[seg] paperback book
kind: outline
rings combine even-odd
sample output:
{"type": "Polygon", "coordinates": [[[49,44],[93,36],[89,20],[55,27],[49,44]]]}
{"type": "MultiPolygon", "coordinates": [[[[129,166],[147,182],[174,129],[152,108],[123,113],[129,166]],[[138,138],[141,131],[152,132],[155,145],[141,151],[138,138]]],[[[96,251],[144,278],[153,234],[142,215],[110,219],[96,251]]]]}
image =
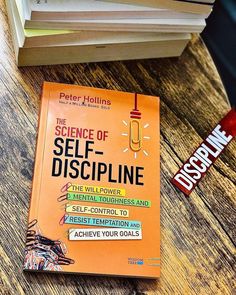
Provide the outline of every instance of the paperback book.
{"type": "Polygon", "coordinates": [[[6,2],[13,41],[17,65],[22,66],[61,64],[89,62],[95,62],[121,60],[179,56],[183,51],[191,37],[190,34],[182,33],[177,33],[135,32],[124,32],[102,31],[95,31],[77,30],[79,31],[65,30],[24,29],[24,7],[20,1],[10,0],[6,2]]]}
{"type": "Polygon", "coordinates": [[[35,271],[55,271],[73,273],[120,276],[152,278],[160,277],[160,191],[159,98],[137,94],[70,85],[45,82],[43,88],[32,191],[29,214],[24,263],[24,270],[35,271]]]}
{"type": "Polygon", "coordinates": [[[199,18],[204,16],[207,17],[207,13],[203,15],[199,14],[195,14],[172,10],[165,8],[156,8],[145,6],[117,3],[93,0],[69,0],[65,1],[59,0],[51,0],[43,1],[29,0],[25,2],[25,16],[27,20],[52,20],[56,21],[61,20],[67,20],[92,19],[116,19],[129,18],[133,19],[142,18],[180,18],[178,19],[187,18],[199,18]]]}
{"type": "Polygon", "coordinates": [[[176,57],[180,56],[191,38],[191,33],[198,33],[202,32],[206,24],[205,20],[211,12],[214,0],[202,0],[201,2],[188,0],[150,0],[146,1],[140,0],[51,0],[7,0],[6,5],[17,64],[19,66],[30,66],[112,61],[170,57],[176,57]]]}
{"type": "Polygon", "coordinates": [[[207,13],[208,15],[211,11],[215,0],[199,0],[201,1],[195,0],[102,0],[105,1],[123,3],[127,4],[144,6],[156,8],[156,7],[161,8],[165,8],[172,9],[178,11],[191,13],[200,14],[207,13]]]}

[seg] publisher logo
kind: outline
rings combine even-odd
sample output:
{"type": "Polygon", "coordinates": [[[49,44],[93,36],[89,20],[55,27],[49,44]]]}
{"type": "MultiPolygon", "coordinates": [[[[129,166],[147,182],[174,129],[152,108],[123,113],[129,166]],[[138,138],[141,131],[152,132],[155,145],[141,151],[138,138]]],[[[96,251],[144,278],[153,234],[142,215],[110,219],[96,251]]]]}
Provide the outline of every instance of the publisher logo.
{"type": "Polygon", "coordinates": [[[141,258],[128,258],[128,264],[136,265],[140,265],[140,266],[144,264],[144,260],[141,258]]]}

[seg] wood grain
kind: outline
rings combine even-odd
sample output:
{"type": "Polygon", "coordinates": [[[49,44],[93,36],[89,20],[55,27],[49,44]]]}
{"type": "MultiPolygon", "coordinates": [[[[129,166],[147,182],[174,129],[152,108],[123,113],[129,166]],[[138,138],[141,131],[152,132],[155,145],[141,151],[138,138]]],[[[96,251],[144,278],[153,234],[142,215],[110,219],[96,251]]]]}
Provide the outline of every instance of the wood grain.
{"type": "Polygon", "coordinates": [[[202,140],[215,125],[230,109],[221,81],[207,50],[199,37],[196,36],[180,58],[73,65],[36,67],[18,69],[15,64],[4,1],[0,0],[0,36],[1,40],[0,53],[0,116],[1,194],[0,229],[1,277],[0,294],[71,294],[118,294],[169,294],[235,294],[235,253],[236,235],[235,231],[236,175],[236,141],[232,142],[216,162],[188,199],[170,184],[171,178],[202,140]],[[161,224],[162,274],[159,280],[150,280],[83,276],[77,275],[22,273],[22,267],[27,218],[32,177],[41,86],[44,80],[98,87],[156,95],[161,97],[161,224]]]}

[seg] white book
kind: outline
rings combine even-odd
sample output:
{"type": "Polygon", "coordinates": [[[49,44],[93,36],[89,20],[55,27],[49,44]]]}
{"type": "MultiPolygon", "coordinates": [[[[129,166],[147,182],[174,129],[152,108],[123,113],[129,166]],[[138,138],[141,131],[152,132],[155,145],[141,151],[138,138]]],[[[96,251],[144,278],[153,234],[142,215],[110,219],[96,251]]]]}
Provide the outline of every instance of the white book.
{"type": "Polygon", "coordinates": [[[200,33],[204,28],[206,24],[204,19],[143,19],[129,19],[97,20],[89,20],[67,21],[39,21],[25,20],[25,28],[58,29],[83,30],[104,31],[114,31],[147,32],[154,32],[177,33],[200,33]]]}
{"type": "Polygon", "coordinates": [[[183,35],[174,33],[170,34],[146,32],[118,32],[117,31],[115,35],[113,31],[84,31],[62,30],[53,30],[31,29],[24,29],[23,18],[22,4],[22,0],[9,0],[11,4],[12,9],[12,13],[14,16],[15,22],[17,25],[20,43],[20,46],[25,48],[36,47],[68,46],[81,45],[90,45],[128,43],[141,42],[155,41],[176,40],[180,40],[183,35]]]}
{"type": "Polygon", "coordinates": [[[17,21],[13,13],[12,4],[11,0],[6,2],[8,12],[15,50],[17,63],[19,66],[59,64],[86,62],[93,62],[104,61],[121,60],[147,58],[165,57],[180,56],[190,39],[190,34],[176,34],[176,39],[169,39],[168,34],[158,41],[138,42],[118,44],[81,45],[65,46],[38,47],[30,48],[25,48],[21,46],[21,39],[18,24],[17,26],[17,21]]]}
{"type": "Polygon", "coordinates": [[[135,18],[133,19],[142,18],[177,18],[181,19],[188,18],[206,18],[207,14],[198,15],[198,14],[180,12],[164,8],[155,8],[117,3],[107,2],[96,0],[24,0],[27,11],[26,18],[33,20],[70,20],[93,19],[110,19],[135,18]]]}
{"type": "Polygon", "coordinates": [[[165,8],[181,12],[186,12],[198,14],[210,14],[212,9],[213,3],[216,1],[212,0],[202,0],[204,1],[198,0],[182,0],[184,1],[178,0],[103,0],[103,1],[127,4],[134,5],[138,5],[147,7],[158,8],[165,8]]]}

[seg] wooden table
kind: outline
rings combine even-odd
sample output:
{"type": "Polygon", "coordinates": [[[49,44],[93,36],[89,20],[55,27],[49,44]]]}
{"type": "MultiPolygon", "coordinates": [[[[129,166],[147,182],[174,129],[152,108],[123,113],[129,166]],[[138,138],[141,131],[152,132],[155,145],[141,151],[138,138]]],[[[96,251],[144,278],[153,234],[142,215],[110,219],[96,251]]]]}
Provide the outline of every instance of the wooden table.
{"type": "Polygon", "coordinates": [[[170,179],[213,127],[230,109],[221,81],[207,50],[200,38],[195,38],[180,58],[73,65],[36,67],[18,69],[15,64],[13,50],[4,3],[0,0],[1,13],[0,20],[1,25],[0,32],[1,43],[0,50],[0,106],[1,202],[0,224],[1,228],[1,278],[0,294],[40,294],[44,295],[59,294],[102,294],[159,294],[164,295],[181,294],[233,294],[235,274],[233,269],[236,237],[235,233],[236,163],[236,141],[232,142],[188,199],[170,183],[170,179]],[[49,81],[69,83],[156,95],[161,96],[161,226],[162,274],[160,280],[129,279],[123,278],[94,277],[74,275],[23,273],[22,267],[29,200],[32,177],[41,86],[44,80],[49,81]]]}

